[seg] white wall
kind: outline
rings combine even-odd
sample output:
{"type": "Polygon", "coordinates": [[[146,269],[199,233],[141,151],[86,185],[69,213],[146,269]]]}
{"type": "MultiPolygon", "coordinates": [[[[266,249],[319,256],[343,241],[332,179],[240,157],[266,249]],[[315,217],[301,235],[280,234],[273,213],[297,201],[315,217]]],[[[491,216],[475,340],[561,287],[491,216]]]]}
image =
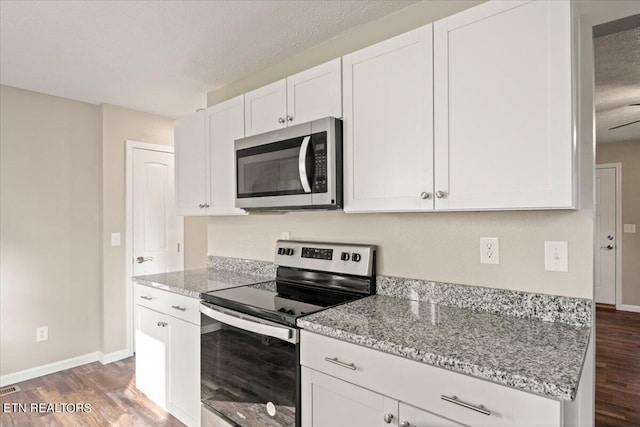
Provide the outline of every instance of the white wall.
{"type": "Polygon", "coordinates": [[[99,153],[98,108],[92,105],[5,86],[0,86],[0,172],[0,376],[14,372],[96,351],[99,346],[100,305],[99,284],[99,153]],[[36,327],[49,326],[49,341],[35,343],[36,327]]]}

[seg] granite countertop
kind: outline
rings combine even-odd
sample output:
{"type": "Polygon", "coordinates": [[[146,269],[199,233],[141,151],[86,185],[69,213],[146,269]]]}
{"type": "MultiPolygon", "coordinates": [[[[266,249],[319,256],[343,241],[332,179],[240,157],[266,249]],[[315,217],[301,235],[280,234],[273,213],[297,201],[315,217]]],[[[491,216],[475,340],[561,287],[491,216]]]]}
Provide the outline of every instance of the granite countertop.
{"type": "Polygon", "coordinates": [[[307,330],[396,355],[560,400],[574,400],[590,335],[590,328],[531,318],[519,318],[500,314],[476,311],[468,308],[455,307],[382,295],[375,295],[298,319],[298,326],[307,330]]]}
{"type": "Polygon", "coordinates": [[[232,271],[209,268],[165,273],[133,277],[132,279],[134,283],[152,287],[195,298],[200,299],[200,293],[204,292],[241,286],[269,281],[269,279],[261,276],[232,271]]]}

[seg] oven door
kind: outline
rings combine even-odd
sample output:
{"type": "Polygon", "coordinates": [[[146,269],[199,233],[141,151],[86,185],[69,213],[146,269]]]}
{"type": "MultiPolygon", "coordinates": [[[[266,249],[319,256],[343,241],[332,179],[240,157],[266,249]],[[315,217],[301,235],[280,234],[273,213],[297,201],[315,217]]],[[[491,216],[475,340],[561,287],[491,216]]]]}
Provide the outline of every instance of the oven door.
{"type": "Polygon", "coordinates": [[[297,406],[300,400],[298,330],[296,329],[219,307],[203,301],[200,307],[200,312],[218,322],[208,327],[208,332],[201,335],[201,395],[203,414],[203,427],[213,414],[233,425],[245,427],[264,427],[299,426],[297,406]]]}

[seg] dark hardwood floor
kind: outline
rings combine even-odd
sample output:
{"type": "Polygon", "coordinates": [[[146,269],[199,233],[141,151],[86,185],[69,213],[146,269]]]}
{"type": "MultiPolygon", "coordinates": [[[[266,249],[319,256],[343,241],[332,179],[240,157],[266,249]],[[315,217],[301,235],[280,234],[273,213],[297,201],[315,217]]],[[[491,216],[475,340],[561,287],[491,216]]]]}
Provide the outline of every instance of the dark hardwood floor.
{"type": "Polygon", "coordinates": [[[634,313],[597,308],[596,315],[596,427],[640,427],[640,313],[634,313]]]}
{"type": "MultiPolygon", "coordinates": [[[[0,427],[24,426],[70,427],[79,426],[151,426],[182,427],[182,423],[148,399],[135,388],[134,357],[105,365],[96,362],[19,383],[20,391],[0,397],[0,427]],[[74,403],[89,404],[92,411],[69,413],[77,407],[66,405],[74,403]],[[57,405],[53,407],[40,406],[40,412],[31,410],[33,403],[52,403],[57,405]],[[21,402],[26,411],[21,413],[21,402]],[[46,412],[52,410],[58,412],[46,412]]],[[[87,407],[79,405],[82,409],[87,407]]]]}

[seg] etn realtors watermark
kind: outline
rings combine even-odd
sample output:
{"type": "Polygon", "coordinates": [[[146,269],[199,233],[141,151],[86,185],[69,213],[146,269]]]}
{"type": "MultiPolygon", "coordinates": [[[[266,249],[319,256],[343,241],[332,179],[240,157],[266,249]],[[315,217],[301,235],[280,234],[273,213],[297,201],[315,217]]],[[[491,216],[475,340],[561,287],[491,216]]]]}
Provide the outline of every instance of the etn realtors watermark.
{"type": "Polygon", "coordinates": [[[92,411],[91,403],[46,403],[42,402],[20,403],[14,403],[8,402],[2,404],[2,412],[5,413],[79,413],[88,413],[92,411]]]}

